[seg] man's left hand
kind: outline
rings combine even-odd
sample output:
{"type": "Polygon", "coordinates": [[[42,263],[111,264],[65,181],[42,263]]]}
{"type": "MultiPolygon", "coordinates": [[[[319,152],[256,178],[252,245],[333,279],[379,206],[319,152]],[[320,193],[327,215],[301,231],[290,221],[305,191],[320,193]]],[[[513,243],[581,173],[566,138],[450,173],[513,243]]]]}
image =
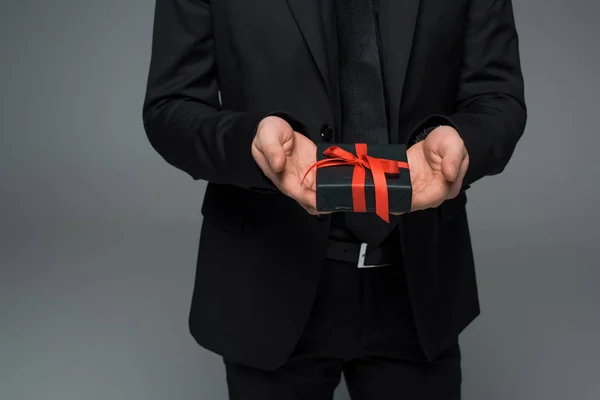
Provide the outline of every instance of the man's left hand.
{"type": "Polygon", "coordinates": [[[407,154],[410,171],[412,187],[412,211],[422,210],[438,206],[444,201],[455,197],[459,194],[469,163],[469,156],[462,139],[456,130],[449,126],[441,126],[432,131],[425,139],[415,144],[408,149],[407,154]]]}

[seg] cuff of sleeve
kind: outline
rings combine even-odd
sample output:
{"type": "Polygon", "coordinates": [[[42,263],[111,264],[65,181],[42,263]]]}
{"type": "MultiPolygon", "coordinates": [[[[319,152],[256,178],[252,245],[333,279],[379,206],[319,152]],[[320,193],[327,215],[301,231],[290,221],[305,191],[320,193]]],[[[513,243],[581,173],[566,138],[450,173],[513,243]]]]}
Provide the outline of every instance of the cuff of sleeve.
{"type": "Polygon", "coordinates": [[[451,126],[456,129],[452,121],[447,117],[443,115],[435,115],[431,115],[424,119],[416,125],[408,136],[408,139],[406,144],[408,148],[409,147],[422,140],[433,130],[438,127],[442,125],[447,125],[451,126]]]}
{"type": "Polygon", "coordinates": [[[245,187],[250,188],[254,187],[266,189],[277,189],[272,182],[264,174],[253,158],[251,149],[256,133],[258,125],[268,114],[259,112],[241,114],[232,129],[233,134],[230,139],[232,142],[230,146],[232,155],[230,168],[231,174],[239,174],[230,178],[231,182],[241,182],[245,187]]]}
{"type": "MultiPolygon", "coordinates": [[[[305,125],[298,119],[292,115],[285,112],[274,112],[265,116],[265,118],[269,116],[275,116],[283,119],[291,126],[293,130],[304,135],[307,135],[307,129],[305,125]]],[[[258,124],[257,127],[258,129],[258,124]]]]}

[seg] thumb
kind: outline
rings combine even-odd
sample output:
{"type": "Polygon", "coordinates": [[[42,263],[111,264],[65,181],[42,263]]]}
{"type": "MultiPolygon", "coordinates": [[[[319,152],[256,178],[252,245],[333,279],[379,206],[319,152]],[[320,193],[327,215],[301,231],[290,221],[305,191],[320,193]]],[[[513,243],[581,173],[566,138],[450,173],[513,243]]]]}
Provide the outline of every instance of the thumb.
{"type": "Polygon", "coordinates": [[[260,134],[259,145],[259,149],[263,154],[273,172],[278,173],[284,170],[287,159],[285,150],[283,146],[285,139],[285,135],[278,131],[271,130],[260,134]]]}
{"type": "Polygon", "coordinates": [[[281,172],[284,168],[286,163],[286,156],[285,151],[282,145],[277,143],[272,143],[263,146],[263,152],[272,170],[277,173],[281,172]]]}
{"type": "Polygon", "coordinates": [[[444,141],[446,142],[441,144],[440,153],[442,157],[442,165],[441,167],[444,178],[449,182],[453,182],[457,180],[459,176],[460,167],[463,160],[463,149],[461,144],[457,141],[444,141]]]}

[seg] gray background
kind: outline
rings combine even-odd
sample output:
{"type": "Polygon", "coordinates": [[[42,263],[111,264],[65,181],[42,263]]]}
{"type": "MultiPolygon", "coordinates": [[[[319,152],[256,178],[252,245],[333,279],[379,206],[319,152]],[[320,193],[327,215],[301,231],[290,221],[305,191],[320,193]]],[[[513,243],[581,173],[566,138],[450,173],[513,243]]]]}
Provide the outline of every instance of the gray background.
{"type": "MultiPolygon", "coordinates": [[[[148,65],[154,1],[150,0],[23,0],[12,2],[0,2],[1,71],[0,76],[0,176],[2,180],[0,203],[0,400],[156,400],[160,399],[207,400],[227,398],[220,359],[198,347],[188,333],[187,324],[204,186],[165,164],[150,147],[141,128],[141,105],[148,65]]],[[[599,4],[560,0],[515,0],[530,115],[527,131],[508,169],[501,176],[485,179],[471,189],[469,206],[483,314],[463,335],[465,400],[593,399],[600,398],[600,272],[598,267],[600,182],[598,151],[600,144],[598,63],[600,58],[599,4]]],[[[338,399],[348,398],[342,386],[338,399]]]]}

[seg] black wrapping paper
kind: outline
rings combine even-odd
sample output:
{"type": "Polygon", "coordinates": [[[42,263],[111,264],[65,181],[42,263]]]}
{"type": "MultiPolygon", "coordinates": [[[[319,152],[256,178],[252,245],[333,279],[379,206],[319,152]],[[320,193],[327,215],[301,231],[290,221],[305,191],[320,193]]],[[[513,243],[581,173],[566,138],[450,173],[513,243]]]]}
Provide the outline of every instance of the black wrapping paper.
{"type": "MultiPolygon", "coordinates": [[[[355,166],[351,165],[319,167],[316,174],[317,210],[324,212],[354,212],[353,202],[352,183],[355,166]]],[[[386,174],[386,180],[388,192],[388,211],[396,213],[410,212],[412,200],[412,189],[409,169],[400,168],[398,174],[386,174]]],[[[367,144],[367,153],[370,157],[407,162],[406,146],[398,144],[367,144]]],[[[376,208],[374,183],[372,171],[366,167],[366,175],[364,184],[367,212],[375,212],[376,208]]],[[[332,146],[336,146],[356,155],[356,146],[352,144],[331,144],[319,143],[317,147],[317,161],[329,158],[323,154],[326,149],[332,146]]]]}

